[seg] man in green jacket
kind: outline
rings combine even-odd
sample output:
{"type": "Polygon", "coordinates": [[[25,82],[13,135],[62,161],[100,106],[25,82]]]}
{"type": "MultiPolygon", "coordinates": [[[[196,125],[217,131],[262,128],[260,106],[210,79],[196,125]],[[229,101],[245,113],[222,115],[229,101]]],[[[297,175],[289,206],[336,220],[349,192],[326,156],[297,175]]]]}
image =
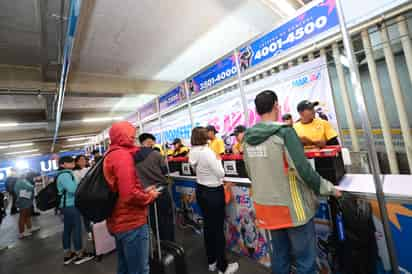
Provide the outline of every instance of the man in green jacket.
{"type": "Polygon", "coordinates": [[[256,96],[255,101],[256,110],[261,117],[262,121],[246,131],[244,157],[247,170],[252,183],[253,202],[256,212],[257,224],[260,228],[269,230],[272,244],[272,272],[278,274],[290,274],[291,261],[294,260],[298,274],[304,273],[308,274],[317,273],[316,264],[316,243],[314,218],[318,205],[317,195],[333,195],[339,197],[340,193],[330,182],[322,178],[311,166],[305,156],[302,144],[294,129],[287,125],[278,123],[278,97],[273,91],[266,90],[256,96]]]}

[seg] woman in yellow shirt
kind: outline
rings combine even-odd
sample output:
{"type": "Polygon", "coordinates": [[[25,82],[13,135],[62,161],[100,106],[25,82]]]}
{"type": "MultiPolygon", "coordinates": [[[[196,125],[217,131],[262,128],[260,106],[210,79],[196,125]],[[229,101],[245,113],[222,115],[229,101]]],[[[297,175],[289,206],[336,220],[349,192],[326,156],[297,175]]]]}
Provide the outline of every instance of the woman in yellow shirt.
{"type": "Polygon", "coordinates": [[[225,147],[224,143],[222,139],[217,137],[216,135],[218,132],[214,126],[210,125],[208,126],[207,127],[209,143],[209,147],[214,151],[217,156],[219,156],[225,153],[225,147]]]}
{"type": "Polygon", "coordinates": [[[246,128],[246,127],[242,125],[240,125],[236,127],[234,131],[231,135],[236,137],[236,142],[232,147],[232,153],[235,154],[243,154],[243,143],[242,145],[244,134],[245,136],[246,128]]]}

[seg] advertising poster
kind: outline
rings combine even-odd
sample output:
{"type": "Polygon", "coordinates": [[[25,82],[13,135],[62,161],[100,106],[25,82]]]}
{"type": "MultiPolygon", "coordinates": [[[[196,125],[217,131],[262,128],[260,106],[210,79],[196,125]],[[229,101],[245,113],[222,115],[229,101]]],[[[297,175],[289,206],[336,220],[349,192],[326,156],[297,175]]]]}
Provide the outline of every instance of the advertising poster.
{"type": "Polygon", "coordinates": [[[162,117],[161,125],[164,139],[163,143],[164,142],[171,144],[175,138],[180,138],[186,146],[190,144],[191,126],[189,111],[187,107],[183,108],[162,117]]]}
{"type": "Polygon", "coordinates": [[[260,38],[240,50],[239,59],[240,66],[242,71],[259,64],[292,48],[302,44],[312,38],[333,28],[338,26],[339,22],[337,12],[335,0],[321,0],[318,4],[282,25],[260,38]]]}
{"type": "Polygon", "coordinates": [[[252,202],[250,196],[250,187],[232,186],[232,201],[226,208],[226,235],[227,247],[234,252],[251,258],[268,267],[270,266],[270,259],[268,242],[265,235],[265,231],[257,228],[255,224],[255,215],[252,202]]]}
{"type": "Polygon", "coordinates": [[[163,95],[159,97],[159,107],[160,111],[163,111],[168,109],[169,108],[174,107],[179,105],[187,100],[186,96],[186,92],[184,88],[184,84],[180,84],[180,85],[163,95]]]}
{"type": "Polygon", "coordinates": [[[176,209],[176,224],[179,226],[184,228],[189,227],[193,228],[195,231],[200,232],[202,228],[203,220],[200,208],[196,200],[196,181],[185,181],[175,180],[172,186],[172,195],[176,209]]]}
{"type": "Polygon", "coordinates": [[[138,110],[140,115],[140,119],[142,120],[158,112],[158,104],[156,99],[146,104],[138,110]]]}
{"type": "Polygon", "coordinates": [[[320,102],[316,110],[317,114],[326,117],[336,129],[338,128],[336,115],[327,66],[325,58],[318,58],[314,60],[294,67],[245,86],[245,91],[249,108],[250,126],[260,121],[255,109],[254,100],[257,94],[265,90],[272,90],[276,92],[279,102],[279,122],[283,114],[290,113],[295,121],[299,119],[299,115],[297,111],[297,104],[303,100],[308,100],[312,102],[320,102]]]}
{"type": "Polygon", "coordinates": [[[189,80],[188,81],[188,86],[191,97],[193,97],[202,92],[226,80],[231,78],[237,74],[236,60],[234,55],[231,55],[219,61],[199,73],[189,80]]]}

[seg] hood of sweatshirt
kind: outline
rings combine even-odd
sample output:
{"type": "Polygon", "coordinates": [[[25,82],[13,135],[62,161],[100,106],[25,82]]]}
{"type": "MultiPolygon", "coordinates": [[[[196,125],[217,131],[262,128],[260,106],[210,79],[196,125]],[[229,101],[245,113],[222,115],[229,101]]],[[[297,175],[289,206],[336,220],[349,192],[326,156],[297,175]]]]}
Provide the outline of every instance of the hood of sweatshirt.
{"type": "Polygon", "coordinates": [[[275,122],[260,122],[251,128],[247,129],[246,134],[245,132],[244,140],[247,144],[255,146],[260,144],[264,142],[269,138],[278,132],[281,128],[286,127],[286,125],[275,122]]]}

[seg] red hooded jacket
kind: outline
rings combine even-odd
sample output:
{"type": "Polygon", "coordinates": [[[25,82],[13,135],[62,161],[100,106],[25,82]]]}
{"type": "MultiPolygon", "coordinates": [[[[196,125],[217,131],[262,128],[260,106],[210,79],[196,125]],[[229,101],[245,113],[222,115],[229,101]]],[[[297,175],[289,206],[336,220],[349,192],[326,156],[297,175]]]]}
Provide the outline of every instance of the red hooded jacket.
{"type": "Polygon", "coordinates": [[[113,233],[119,233],[129,231],[137,228],[147,223],[147,207],[154,200],[153,196],[145,192],[136,171],[134,160],[134,155],[139,149],[135,144],[136,129],[128,122],[118,122],[113,124],[109,132],[111,144],[104,161],[104,174],[110,188],[114,191],[119,193],[118,201],[111,216],[107,221],[109,231],[113,233]]]}

